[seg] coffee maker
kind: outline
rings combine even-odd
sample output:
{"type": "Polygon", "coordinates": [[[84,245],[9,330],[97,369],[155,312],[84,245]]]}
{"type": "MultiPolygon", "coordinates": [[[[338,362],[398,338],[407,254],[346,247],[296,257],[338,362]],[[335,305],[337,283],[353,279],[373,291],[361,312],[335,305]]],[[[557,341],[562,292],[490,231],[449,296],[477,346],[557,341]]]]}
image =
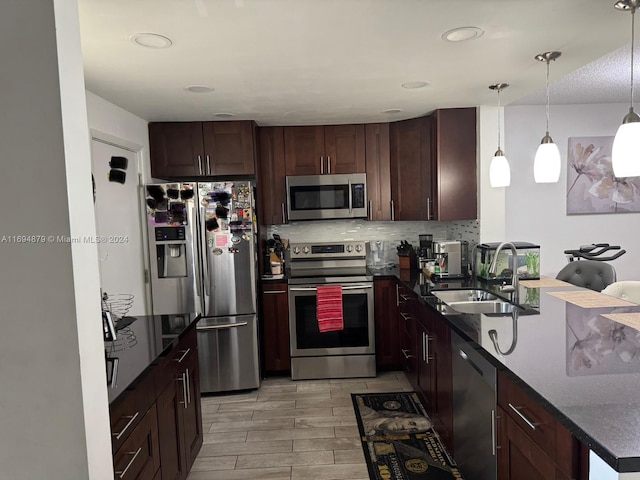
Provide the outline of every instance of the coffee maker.
{"type": "Polygon", "coordinates": [[[458,277],[462,275],[462,245],[460,241],[441,241],[434,244],[434,253],[436,261],[439,265],[440,269],[440,275],[458,277]]]}
{"type": "Polygon", "coordinates": [[[433,243],[433,236],[430,234],[420,234],[419,237],[419,260],[434,260],[433,243]]]}

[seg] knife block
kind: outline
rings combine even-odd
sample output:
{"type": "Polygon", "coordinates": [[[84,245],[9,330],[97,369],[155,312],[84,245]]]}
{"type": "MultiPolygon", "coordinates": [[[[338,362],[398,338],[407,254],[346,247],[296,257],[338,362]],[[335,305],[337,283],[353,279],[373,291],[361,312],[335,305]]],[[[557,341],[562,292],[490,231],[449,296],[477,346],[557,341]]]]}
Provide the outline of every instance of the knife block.
{"type": "Polygon", "coordinates": [[[415,251],[411,250],[408,255],[398,255],[399,263],[399,268],[402,270],[417,270],[418,266],[417,261],[417,257],[415,251]]]}

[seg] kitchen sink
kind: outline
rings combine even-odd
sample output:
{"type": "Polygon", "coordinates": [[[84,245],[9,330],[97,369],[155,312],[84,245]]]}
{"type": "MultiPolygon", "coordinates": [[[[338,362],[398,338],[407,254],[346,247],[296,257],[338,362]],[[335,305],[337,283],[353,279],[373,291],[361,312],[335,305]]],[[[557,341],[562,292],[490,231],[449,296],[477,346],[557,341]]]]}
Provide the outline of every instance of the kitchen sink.
{"type": "Polygon", "coordinates": [[[514,304],[500,300],[490,300],[486,301],[471,301],[446,303],[446,305],[450,308],[460,313],[475,314],[506,313],[510,313],[516,310],[522,310],[522,308],[514,304]]]}
{"type": "Polygon", "coordinates": [[[440,299],[444,304],[443,313],[485,314],[506,314],[515,311],[522,311],[523,308],[498,297],[490,292],[479,289],[463,289],[459,290],[432,291],[433,295],[440,299]]]}
{"type": "Polygon", "coordinates": [[[445,303],[449,304],[459,302],[468,302],[491,301],[500,300],[497,296],[488,291],[480,289],[458,289],[454,290],[433,290],[432,294],[445,303]]]}

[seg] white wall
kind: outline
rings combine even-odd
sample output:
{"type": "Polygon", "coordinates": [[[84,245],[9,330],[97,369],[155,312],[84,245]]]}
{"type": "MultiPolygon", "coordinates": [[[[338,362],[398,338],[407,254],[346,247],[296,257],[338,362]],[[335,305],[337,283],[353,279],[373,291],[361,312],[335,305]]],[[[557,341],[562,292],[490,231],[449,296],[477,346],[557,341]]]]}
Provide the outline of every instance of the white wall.
{"type": "Polygon", "coordinates": [[[97,248],[91,243],[68,243],[55,238],[95,236],[90,169],[90,156],[78,22],[77,2],[72,0],[20,0],[0,3],[0,31],[7,41],[0,43],[3,72],[0,78],[0,172],[3,183],[0,193],[0,201],[3,206],[0,241],[2,328],[0,339],[0,463],[3,477],[17,480],[41,478],[56,480],[113,478],[111,448],[100,311],[97,248]],[[32,242],[16,242],[28,238],[32,242]]]}
{"type": "Polygon", "coordinates": [[[628,110],[628,105],[609,104],[605,105],[551,105],[550,134],[560,149],[563,165],[560,181],[556,184],[535,184],[533,177],[533,161],[536,150],[545,132],[545,106],[515,106],[505,108],[506,138],[506,153],[511,165],[512,179],[511,187],[506,188],[506,239],[529,242],[541,244],[541,274],[553,277],[568,262],[562,251],[584,244],[597,243],[607,243],[619,245],[627,251],[625,255],[611,263],[616,269],[619,280],[640,279],[640,250],[637,239],[640,233],[640,213],[584,215],[566,215],[567,163],[568,137],[614,135],[619,124],[628,110]]]}
{"type": "Polygon", "coordinates": [[[138,153],[139,159],[138,163],[143,177],[143,184],[151,180],[150,170],[148,125],[147,121],[107,101],[87,90],[86,97],[88,121],[93,136],[138,153]]]}
{"type": "Polygon", "coordinates": [[[491,188],[489,181],[489,168],[491,160],[498,148],[498,115],[500,115],[500,123],[503,127],[502,134],[504,139],[504,108],[495,106],[481,106],[477,108],[478,142],[478,161],[479,209],[480,243],[493,242],[500,242],[506,240],[515,240],[506,237],[505,219],[505,188],[491,188]]]}

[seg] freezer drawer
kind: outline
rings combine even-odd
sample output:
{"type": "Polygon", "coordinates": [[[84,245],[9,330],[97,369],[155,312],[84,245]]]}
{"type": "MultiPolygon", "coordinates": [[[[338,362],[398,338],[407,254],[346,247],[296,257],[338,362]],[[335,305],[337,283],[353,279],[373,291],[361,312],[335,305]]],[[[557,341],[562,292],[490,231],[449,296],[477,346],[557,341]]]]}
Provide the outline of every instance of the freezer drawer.
{"type": "Polygon", "coordinates": [[[201,393],[207,393],[258,388],[260,383],[257,326],[257,318],[255,314],[250,315],[204,318],[197,323],[197,334],[201,387],[201,393]]]}

